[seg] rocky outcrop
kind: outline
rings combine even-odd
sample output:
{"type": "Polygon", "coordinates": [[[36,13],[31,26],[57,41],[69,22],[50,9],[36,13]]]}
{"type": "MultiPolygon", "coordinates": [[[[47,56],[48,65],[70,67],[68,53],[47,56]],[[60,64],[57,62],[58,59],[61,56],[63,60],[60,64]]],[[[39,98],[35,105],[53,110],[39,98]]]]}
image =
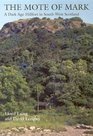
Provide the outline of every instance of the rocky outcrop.
{"type": "Polygon", "coordinates": [[[32,30],[40,28],[42,29],[45,29],[49,31],[54,33],[59,30],[64,30],[69,28],[71,29],[75,28],[79,28],[83,26],[84,28],[85,24],[81,19],[64,19],[60,18],[56,19],[49,19],[45,18],[41,19],[37,18],[32,18],[34,19],[27,19],[21,20],[23,19],[14,22],[6,23],[3,27],[0,32],[0,39],[2,38],[6,38],[11,36],[15,34],[21,33],[25,33],[30,31],[34,31],[32,30]]]}

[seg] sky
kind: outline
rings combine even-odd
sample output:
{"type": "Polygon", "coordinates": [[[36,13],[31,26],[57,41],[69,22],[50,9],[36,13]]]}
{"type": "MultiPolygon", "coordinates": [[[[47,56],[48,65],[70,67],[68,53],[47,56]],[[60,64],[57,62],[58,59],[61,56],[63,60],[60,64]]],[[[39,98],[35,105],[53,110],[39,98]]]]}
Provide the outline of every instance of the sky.
{"type": "Polygon", "coordinates": [[[0,0],[0,29],[2,28],[4,24],[10,22],[15,21],[19,19],[25,19],[29,18],[38,17],[42,18],[43,17],[56,18],[61,17],[65,19],[65,18],[69,18],[77,16],[83,19],[84,22],[93,24],[93,0],[0,0]],[[49,10],[45,11],[46,10],[34,10],[36,11],[31,10],[25,11],[23,10],[24,8],[23,9],[24,4],[28,4],[26,5],[32,4],[30,5],[37,4],[49,4],[49,6],[53,4],[55,5],[56,4],[58,8],[58,4],[63,4],[61,5],[69,4],[67,5],[72,4],[88,4],[89,10],[65,10],[65,8],[60,9],[62,10],[55,9],[57,10],[52,10],[50,7],[49,10]],[[21,4],[22,6],[22,10],[16,10],[14,11],[13,9],[12,11],[10,10],[7,11],[4,5],[7,4],[21,4]],[[40,17],[40,12],[43,15],[41,16],[40,17]],[[66,14],[70,14],[71,15],[66,15],[66,14]],[[55,14],[58,13],[58,15],[55,14]],[[32,15],[35,14],[37,15],[32,15]]]}

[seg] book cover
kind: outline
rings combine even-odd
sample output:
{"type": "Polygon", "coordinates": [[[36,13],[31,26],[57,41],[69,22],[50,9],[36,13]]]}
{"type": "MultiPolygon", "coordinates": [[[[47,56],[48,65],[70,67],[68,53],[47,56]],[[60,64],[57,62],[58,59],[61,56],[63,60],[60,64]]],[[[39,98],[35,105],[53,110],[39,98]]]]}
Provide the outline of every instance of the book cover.
{"type": "Polygon", "coordinates": [[[34,1],[34,0],[4,0],[0,2],[0,69],[0,136],[56,136],[54,135],[63,136],[74,136],[93,135],[93,16],[93,7],[92,0],[62,0],[44,1],[38,0],[34,1]]]}

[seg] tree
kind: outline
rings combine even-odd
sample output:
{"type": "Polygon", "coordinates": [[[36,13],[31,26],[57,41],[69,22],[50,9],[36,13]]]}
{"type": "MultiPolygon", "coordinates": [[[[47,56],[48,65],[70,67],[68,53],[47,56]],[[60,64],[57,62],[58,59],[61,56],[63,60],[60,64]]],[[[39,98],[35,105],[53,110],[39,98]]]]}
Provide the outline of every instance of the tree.
{"type": "Polygon", "coordinates": [[[5,112],[6,110],[9,111],[13,110],[19,107],[18,104],[22,101],[28,101],[29,94],[30,90],[28,86],[25,78],[23,78],[22,74],[17,69],[12,66],[7,67],[5,66],[1,66],[0,69],[0,105],[4,105],[5,107],[5,112]]]}
{"type": "Polygon", "coordinates": [[[39,112],[39,107],[40,95],[43,91],[44,90],[44,86],[43,86],[39,83],[37,83],[34,87],[34,91],[36,92],[37,98],[37,112],[39,112]]]}

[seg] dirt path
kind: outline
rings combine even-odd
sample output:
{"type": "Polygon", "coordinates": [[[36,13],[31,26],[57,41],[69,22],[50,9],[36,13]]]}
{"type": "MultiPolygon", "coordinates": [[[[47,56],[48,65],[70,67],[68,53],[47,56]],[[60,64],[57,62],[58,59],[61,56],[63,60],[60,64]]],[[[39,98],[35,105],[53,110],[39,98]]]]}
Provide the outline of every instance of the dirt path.
{"type": "Polygon", "coordinates": [[[20,132],[16,132],[16,133],[10,130],[10,131],[0,133],[0,136],[93,136],[93,134],[89,134],[91,135],[83,133],[86,131],[90,132],[88,131],[92,131],[93,133],[93,129],[80,129],[82,128],[78,129],[80,128],[76,129],[75,127],[69,126],[65,126],[66,129],[67,130],[62,132],[61,130],[60,132],[52,131],[48,129],[36,131],[32,131],[28,129],[24,128],[25,131],[23,132],[24,131],[20,132]]]}
{"type": "Polygon", "coordinates": [[[43,131],[32,133],[34,132],[28,131],[24,134],[20,135],[21,136],[93,136],[93,134],[89,135],[90,134],[84,134],[85,131],[90,131],[86,129],[77,129],[73,127],[67,126],[66,129],[68,131],[60,132],[43,132],[43,131]]]}
{"type": "Polygon", "coordinates": [[[81,129],[77,129],[73,127],[69,127],[71,126],[65,128],[68,130],[65,132],[63,132],[62,136],[85,136],[84,132],[86,131],[90,131],[89,130],[81,129]]]}

